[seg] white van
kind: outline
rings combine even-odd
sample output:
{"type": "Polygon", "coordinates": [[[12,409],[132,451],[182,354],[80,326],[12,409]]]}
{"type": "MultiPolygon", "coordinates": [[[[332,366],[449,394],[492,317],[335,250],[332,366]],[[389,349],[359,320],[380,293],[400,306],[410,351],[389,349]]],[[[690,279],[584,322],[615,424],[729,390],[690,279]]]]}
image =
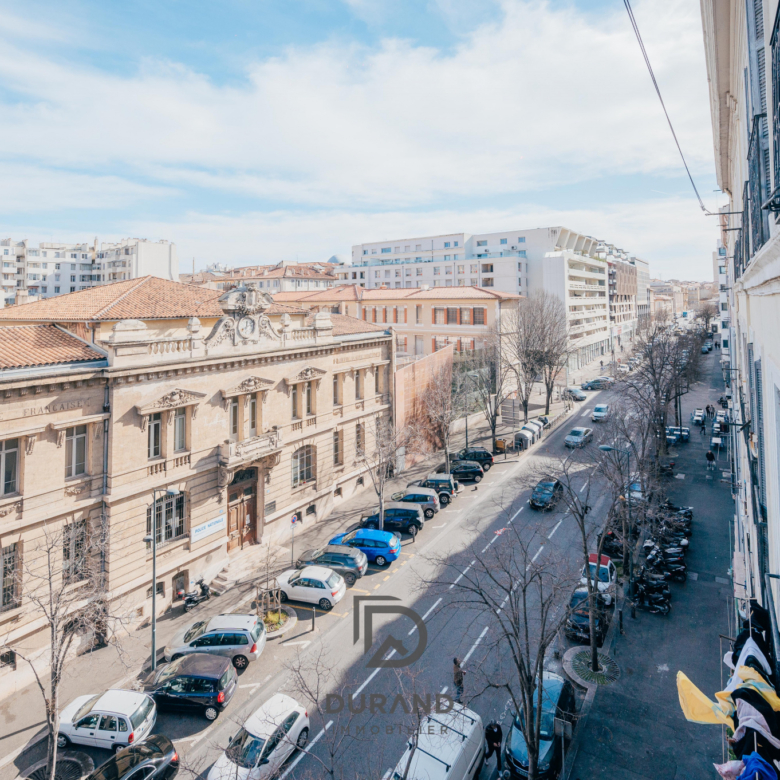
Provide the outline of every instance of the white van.
{"type": "Polygon", "coordinates": [[[482,721],[479,715],[459,704],[455,704],[449,713],[432,713],[422,721],[416,747],[410,742],[396,768],[385,776],[389,780],[473,780],[478,777],[484,762],[484,731],[482,721]]]}

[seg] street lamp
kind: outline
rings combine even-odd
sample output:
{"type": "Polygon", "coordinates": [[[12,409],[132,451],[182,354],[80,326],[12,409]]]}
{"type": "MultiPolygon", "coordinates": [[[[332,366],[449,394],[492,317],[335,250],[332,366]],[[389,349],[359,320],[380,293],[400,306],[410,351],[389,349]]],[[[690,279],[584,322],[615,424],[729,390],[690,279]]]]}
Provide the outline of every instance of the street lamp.
{"type": "MultiPolygon", "coordinates": [[[[630,541],[631,531],[631,511],[630,507],[632,483],[632,479],[630,469],[630,450],[625,450],[607,445],[599,445],[599,450],[607,452],[615,452],[625,455],[627,459],[628,483],[626,503],[628,516],[628,536],[630,541]]],[[[633,598],[633,583],[634,579],[633,572],[633,554],[629,554],[628,564],[629,568],[628,597],[633,598]]]]}
{"type": "MultiPolygon", "coordinates": [[[[151,629],[151,670],[155,671],[157,666],[156,649],[156,575],[157,527],[156,518],[157,495],[158,489],[154,487],[153,492],[152,521],[151,534],[147,534],[143,539],[147,544],[151,543],[152,551],[152,606],[151,629]]],[[[169,488],[164,491],[164,496],[178,496],[181,492],[175,488],[169,488]]]]}

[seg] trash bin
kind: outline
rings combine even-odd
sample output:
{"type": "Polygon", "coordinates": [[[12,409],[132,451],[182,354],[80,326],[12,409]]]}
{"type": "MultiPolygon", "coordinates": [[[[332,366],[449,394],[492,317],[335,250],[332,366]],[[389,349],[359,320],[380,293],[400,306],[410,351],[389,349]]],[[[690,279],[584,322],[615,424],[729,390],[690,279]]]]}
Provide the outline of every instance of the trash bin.
{"type": "Polygon", "coordinates": [[[507,448],[507,444],[506,440],[502,439],[496,439],[496,453],[505,453],[507,448]]]}

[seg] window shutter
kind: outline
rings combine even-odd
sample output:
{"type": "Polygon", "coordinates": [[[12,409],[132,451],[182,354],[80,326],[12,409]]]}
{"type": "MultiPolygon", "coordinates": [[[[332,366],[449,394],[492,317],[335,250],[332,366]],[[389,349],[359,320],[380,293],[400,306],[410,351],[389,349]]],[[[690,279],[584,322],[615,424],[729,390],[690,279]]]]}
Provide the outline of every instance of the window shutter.
{"type": "Polygon", "coordinates": [[[408,320],[408,309],[405,305],[403,310],[404,312],[404,324],[407,324],[408,320]]]}
{"type": "Polygon", "coordinates": [[[756,408],[757,417],[756,422],[755,429],[757,433],[759,462],[760,484],[759,496],[762,507],[766,507],[766,482],[764,438],[763,396],[762,375],[761,360],[755,362],[755,386],[756,408]]]}

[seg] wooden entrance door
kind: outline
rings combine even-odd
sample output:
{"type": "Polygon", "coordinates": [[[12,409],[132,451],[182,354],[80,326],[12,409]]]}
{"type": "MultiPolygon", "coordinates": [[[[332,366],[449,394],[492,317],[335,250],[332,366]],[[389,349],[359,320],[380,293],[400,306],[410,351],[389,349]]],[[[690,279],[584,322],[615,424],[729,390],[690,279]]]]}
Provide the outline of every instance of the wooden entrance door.
{"type": "Polygon", "coordinates": [[[228,489],[228,552],[239,547],[243,548],[244,544],[252,544],[257,540],[256,483],[256,477],[251,479],[231,484],[228,489]]]}

